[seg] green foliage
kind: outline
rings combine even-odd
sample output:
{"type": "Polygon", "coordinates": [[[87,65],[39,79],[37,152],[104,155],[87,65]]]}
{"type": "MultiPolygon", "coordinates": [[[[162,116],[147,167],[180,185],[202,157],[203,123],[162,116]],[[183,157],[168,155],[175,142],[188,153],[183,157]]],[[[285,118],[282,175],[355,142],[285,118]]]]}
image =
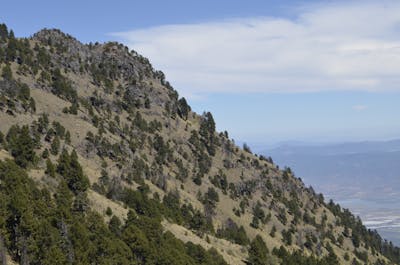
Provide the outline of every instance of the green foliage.
{"type": "Polygon", "coordinates": [[[196,185],[201,186],[202,182],[202,176],[200,174],[196,174],[193,178],[192,181],[193,179],[193,181],[196,185]]]}
{"type": "Polygon", "coordinates": [[[198,169],[198,171],[196,175],[194,180],[196,184],[201,185],[201,179],[204,175],[208,173],[211,167],[212,161],[210,157],[208,155],[205,150],[205,146],[203,142],[200,139],[198,132],[192,129],[191,133],[191,137],[189,138],[189,142],[191,143],[193,151],[197,159],[198,169]]]}
{"type": "Polygon", "coordinates": [[[153,199],[149,199],[147,195],[148,188],[145,184],[139,187],[139,190],[135,191],[131,189],[124,189],[122,196],[122,200],[126,205],[135,210],[137,214],[149,217],[156,219],[161,220],[161,204],[157,201],[153,199]]]}
{"type": "MultiPolygon", "coordinates": [[[[28,260],[30,264],[127,264],[163,264],[226,265],[226,263],[214,249],[206,250],[200,246],[189,243],[185,244],[177,239],[169,232],[164,232],[158,219],[143,215],[139,217],[130,212],[124,226],[116,216],[112,217],[108,226],[104,222],[100,215],[88,210],[84,214],[74,211],[73,195],[70,191],[66,182],[61,181],[53,200],[48,191],[38,189],[23,170],[11,161],[0,162],[0,227],[0,234],[5,237],[5,244],[13,259],[19,263],[28,260]]],[[[75,154],[69,155],[73,162],[75,154]]]]}
{"type": "Polygon", "coordinates": [[[64,138],[66,130],[64,126],[60,125],[62,124],[56,121],[52,121],[54,122],[52,124],[56,135],[62,139],[64,138]]]}
{"type": "MultiPolygon", "coordinates": [[[[328,209],[336,216],[337,216],[340,221],[339,225],[343,225],[345,229],[344,236],[350,236],[348,231],[351,229],[351,238],[353,243],[357,248],[360,244],[360,242],[365,242],[374,251],[381,253],[394,263],[400,263],[400,248],[393,245],[392,242],[384,241],[381,237],[376,230],[372,230],[368,229],[364,226],[359,218],[354,216],[348,209],[342,209],[340,205],[335,203],[330,199],[329,203],[325,204],[328,209]]],[[[323,196],[320,197],[323,199],[323,196]]]]}
{"type": "Polygon", "coordinates": [[[183,96],[182,98],[178,100],[178,114],[182,119],[186,120],[188,119],[188,115],[191,110],[191,109],[186,100],[183,96]]]}
{"type": "Polygon", "coordinates": [[[203,141],[209,154],[212,156],[216,155],[215,154],[215,150],[216,138],[214,134],[215,134],[215,122],[211,113],[207,112],[203,114],[202,120],[200,124],[200,129],[199,133],[202,137],[202,141],[203,141]]]}
{"type": "Polygon", "coordinates": [[[248,253],[248,259],[247,264],[252,265],[266,265],[270,264],[269,261],[268,253],[269,251],[264,241],[260,235],[258,235],[251,241],[250,246],[248,253]]]}
{"type": "Polygon", "coordinates": [[[252,221],[250,225],[254,228],[258,228],[259,226],[259,222],[263,223],[261,224],[266,224],[269,218],[266,217],[264,210],[263,210],[260,202],[258,200],[257,202],[253,209],[253,217],[252,221]]]}
{"type": "Polygon", "coordinates": [[[216,207],[218,200],[219,202],[219,197],[218,193],[213,187],[209,187],[207,191],[201,199],[202,203],[203,203],[206,214],[211,215],[215,214],[214,213],[214,210],[216,207]]]}
{"type": "Polygon", "coordinates": [[[192,264],[226,264],[222,257],[213,250],[206,251],[201,246],[190,243],[183,244],[182,242],[178,240],[169,232],[163,233],[160,223],[151,218],[142,216],[143,217],[138,218],[132,213],[128,215],[128,219],[125,227],[122,232],[122,238],[128,245],[132,251],[134,253],[139,264],[192,264]]]}
{"type": "Polygon", "coordinates": [[[189,174],[187,167],[184,166],[183,163],[181,159],[177,159],[175,162],[176,165],[178,169],[176,176],[177,179],[183,182],[184,180],[188,178],[189,174]]]}
{"type": "MultiPolygon", "coordinates": [[[[149,188],[144,183],[143,178],[152,180],[162,174],[163,165],[176,164],[176,177],[183,181],[190,177],[199,185],[211,169],[219,138],[227,155],[224,159],[224,165],[227,169],[235,167],[235,161],[229,158],[235,147],[228,139],[228,133],[215,136],[215,123],[211,113],[205,113],[200,122],[200,131],[193,131],[189,141],[194,158],[183,155],[184,160],[172,156],[171,142],[157,134],[164,126],[158,121],[147,122],[136,110],[141,107],[152,108],[148,95],[143,98],[135,93],[143,83],[130,77],[125,84],[129,87],[124,90],[120,84],[114,95],[107,95],[108,100],[97,95],[82,103],[66,73],[69,69],[56,69],[68,58],[66,53],[69,37],[64,35],[66,42],[51,38],[37,42],[34,49],[30,49],[30,40],[16,38],[6,25],[0,23],[0,58],[2,83],[10,87],[10,95],[6,94],[0,100],[3,105],[5,101],[12,115],[21,109],[35,111],[37,105],[31,96],[29,87],[14,80],[12,68],[17,64],[17,74],[40,76],[39,85],[46,87],[50,85],[53,93],[71,102],[68,113],[77,114],[80,104],[86,107],[94,124],[99,130],[99,135],[88,134],[87,152],[93,148],[101,158],[110,158],[124,175],[111,178],[105,169],[102,173],[97,190],[109,198],[123,201],[127,208],[133,209],[126,223],[113,216],[110,208],[105,212],[111,219],[107,225],[100,215],[88,210],[86,193],[89,183],[74,151],[70,154],[64,149],[56,166],[52,163],[47,148],[41,156],[46,160],[46,174],[55,178],[48,183],[52,193],[38,188],[21,167],[26,168],[37,160],[35,152],[43,135],[51,145],[51,153],[58,156],[62,139],[70,145],[72,135],[57,122],[50,129],[47,115],[43,114],[31,129],[27,126],[12,126],[6,138],[0,133],[0,146],[9,150],[16,161],[0,162],[0,239],[16,262],[24,264],[226,264],[213,248],[208,251],[191,243],[184,244],[162,228],[160,222],[164,218],[193,230],[200,234],[207,232],[213,234],[211,211],[205,210],[205,215],[190,204],[181,204],[178,192],[170,192],[161,198],[155,194],[149,197],[149,188]],[[119,111],[125,108],[129,113],[132,124],[126,124],[125,119],[112,121],[114,106],[119,111]],[[135,155],[130,172],[126,171],[125,155],[129,154],[124,147],[128,145],[135,155]],[[146,151],[147,157],[140,156],[139,150],[152,146],[156,152],[155,163],[146,151]],[[100,136],[107,131],[121,136],[121,143],[112,142],[106,137],[100,136]],[[134,191],[121,183],[122,181],[139,183],[139,188],[134,191]],[[107,101],[113,97],[126,96],[123,101],[112,105],[107,101]],[[54,52],[59,52],[58,57],[53,58],[54,52]]],[[[309,225],[317,227],[322,234],[321,239],[330,238],[335,245],[351,239],[355,248],[354,253],[361,261],[368,263],[366,250],[386,255],[394,263],[400,263],[400,250],[391,243],[382,240],[376,231],[367,230],[359,220],[348,211],[333,203],[325,204],[336,217],[337,225],[345,228],[343,235],[336,236],[331,232],[332,226],[325,218],[319,225],[306,208],[303,215],[298,196],[288,195],[278,186],[266,181],[268,190],[273,194],[277,218],[285,225],[291,220],[293,229],[283,230],[283,241],[291,246],[295,226],[300,220],[309,225]],[[294,218],[288,218],[286,212],[294,218]]],[[[103,87],[106,93],[114,93],[114,83],[123,78],[112,54],[122,48],[115,44],[96,46],[101,61],[69,57],[80,62],[82,74],[91,74],[95,83],[103,87]]],[[[207,176],[215,188],[209,188],[200,198],[207,209],[214,209],[219,201],[218,189],[225,194],[229,191],[232,198],[240,202],[240,209],[234,209],[238,217],[250,208],[249,200],[256,189],[256,183],[242,178],[242,183],[229,183],[222,171],[213,176],[207,176]]],[[[151,66],[144,71],[137,67],[140,81],[154,74],[169,90],[170,101],[164,105],[172,118],[178,114],[184,120],[188,119],[191,110],[184,97],[178,100],[178,95],[160,73],[152,72],[151,66]]],[[[327,245],[328,256],[324,257],[307,257],[292,248],[290,253],[283,248],[274,251],[281,264],[338,264],[338,260],[331,247],[327,245]]],[[[218,236],[243,245],[249,244],[244,228],[231,220],[216,232],[218,236]]],[[[264,264],[273,263],[264,242],[257,236],[249,246],[249,264],[264,264]]],[[[252,227],[258,227],[269,220],[270,215],[258,202],[253,208],[252,227]]],[[[273,163],[272,159],[260,156],[260,160],[243,155],[244,161],[238,161],[239,167],[247,163],[257,169],[264,166],[261,160],[273,163]]],[[[317,239],[308,234],[309,250],[317,246],[317,239]]],[[[286,168],[283,174],[283,181],[293,180],[291,170],[286,168]]],[[[312,203],[315,210],[324,199],[322,195],[318,195],[312,203]]],[[[143,57],[135,56],[137,62],[149,64],[143,57]]],[[[277,229],[273,225],[270,235],[274,237],[277,229]]],[[[244,151],[251,152],[245,144],[244,151]]]]}
{"type": "Polygon", "coordinates": [[[157,152],[156,157],[155,159],[158,164],[162,164],[165,163],[167,158],[171,155],[171,151],[168,143],[165,143],[163,137],[159,136],[161,135],[156,134],[154,137],[153,143],[153,147],[156,151],[157,152]]]}
{"type": "Polygon", "coordinates": [[[29,107],[32,113],[35,113],[36,111],[36,104],[35,100],[31,97],[29,100],[29,107]]]}
{"type": "Polygon", "coordinates": [[[27,84],[23,83],[19,85],[18,98],[21,100],[26,101],[30,100],[30,90],[27,84]]]}
{"type": "Polygon", "coordinates": [[[277,230],[274,224],[271,229],[270,235],[271,237],[275,237],[276,232],[277,230]]]}
{"type": "Polygon", "coordinates": [[[72,103],[76,103],[78,99],[76,90],[72,87],[71,83],[67,78],[62,75],[60,69],[56,68],[53,72],[52,77],[52,92],[56,95],[67,100],[71,101],[72,103]]]}
{"type": "MultiPolygon", "coordinates": [[[[7,104],[8,108],[14,112],[20,112],[21,108],[17,108],[17,106],[21,106],[24,112],[30,111],[33,114],[36,110],[36,104],[34,100],[30,95],[30,89],[27,84],[23,83],[19,81],[12,80],[8,80],[6,76],[6,80],[0,81],[3,89],[2,89],[1,93],[0,104],[4,106],[3,104],[7,104]]],[[[7,73],[6,71],[2,73],[7,73]]]]}
{"type": "Polygon", "coordinates": [[[183,218],[180,207],[180,201],[179,194],[176,190],[175,192],[168,192],[163,198],[163,204],[165,208],[165,216],[171,220],[179,224],[183,224],[183,218]]]}
{"type": "Polygon", "coordinates": [[[214,248],[209,249],[211,250],[205,251],[200,245],[196,245],[190,242],[189,242],[187,243],[186,244],[186,248],[189,256],[191,256],[194,260],[195,264],[214,265],[222,265],[227,264],[214,248]]]}
{"type": "Polygon", "coordinates": [[[206,218],[199,210],[194,209],[191,204],[185,204],[180,207],[179,198],[179,194],[176,192],[170,192],[165,195],[161,204],[156,198],[149,199],[147,195],[148,189],[147,185],[142,185],[135,191],[131,189],[124,189],[122,193],[124,195],[121,199],[126,205],[135,210],[138,215],[150,217],[157,220],[161,220],[161,217],[164,216],[168,219],[176,223],[181,224],[200,233],[208,232],[213,233],[214,231],[213,226],[210,219],[206,218]]]}
{"type": "Polygon", "coordinates": [[[35,47],[36,51],[37,49],[37,53],[36,57],[38,62],[44,69],[48,69],[51,63],[51,57],[48,53],[44,47],[35,47]]]}
{"type": "Polygon", "coordinates": [[[2,71],[2,75],[1,75],[4,79],[8,80],[12,80],[12,72],[10,67],[7,63],[3,68],[2,71]]]}
{"type": "Polygon", "coordinates": [[[42,134],[48,129],[49,122],[48,115],[49,114],[43,113],[42,113],[38,120],[37,125],[37,131],[42,134]]]}
{"type": "Polygon", "coordinates": [[[58,136],[56,136],[55,138],[54,136],[53,142],[52,140],[50,151],[52,155],[57,155],[59,153],[60,145],[60,141],[58,136]]]}
{"type": "Polygon", "coordinates": [[[217,230],[217,236],[223,238],[240,245],[245,245],[249,244],[249,240],[247,236],[246,232],[243,226],[238,226],[233,220],[229,218],[226,222],[224,226],[220,229],[217,230]]]}
{"type": "Polygon", "coordinates": [[[210,176],[210,179],[211,183],[216,187],[220,189],[221,189],[224,194],[227,194],[227,189],[229,185],[226,175],[220,170],[218,174],[211,178],[210,176]]]}
{"type": "Polygon", "coordinates": [[[67,144],[71,144],[71,135],[69,131],[66,131],[65,136],[65,143],[67,144]]]}
{"type": "Polygon", "coordinates": [[[295,251],[291,253],[286,250],[282,245],[279,249],[274,248],[272,252],[275,256],[277,256],[281,260],[280,264],[283,265],[335,265],[339,264],[339,262],[336,256],[330,252],[329,255],[319,259],[313,256],[305,256],[302,252],[298,251],[295,251]]]}
{"type": "Polygon", "coordinates": [[[8,41],[6,49],[6,60],[9,61],[13,61],[15,60],[17,56],[17,52],[18,48],[17,47],[18,43],[16,39],[15,38],[14,33],[11,29],[8,36],[8,41]]]}
{"type": "Polygon", "coordinates": [[[138,111],[137,111],[134,118],[132,122],[132,126],[142,131],[146,132],[148,130],[148,126],[147,122],[138,111]]]}
{"type": "Polygon", "coordinates": [[[76,152],[74,149],[71,153],[71,155],[69,155],[66,149],[63,149],[58,161],[57,171],[65,180],[69,188],[76,194],[86,191],[89,186],[89,182],[88,178],[84,175],[83,170],[81,166],[78,161],[78,157],[76,152]]]}
{"type": "Polygon", "coordinates": [[[146,95],[144,103],[144,107],[147,109],[150,109],[151,105],[150,104],[150,100],[148,96],[146,95]]]}
{"type": "Polygon", "coordinates": [[[119,218],[114,215],[113,215],[110,220],[109,225],[109,227],[108,225],[110,231],[117,236],[120,236],[121,234],[121,227],[122,223],[119,218]]]}
{"type": "Polygon", "coordinates": [[[368,253],[365,251],[359,251],[355,250],[354,253],[358,259],[359,259],[365,263],[366,265],[368,262],[368,253]]]}
{"type": "Polygon", "coordinates": [[[78,114],[79,104],[75,102],[73,102],[69,108],[66,107],[63,111],[64,113],[68,113],[71,114],[76,115],[78,114]]]}
{"type": "Polygon", "coordinates": [[[27,125],[20,127],[17,125],[13,125],[9,130],[6,138],[8,144],[7,146],[11,154],[15,158],[15,162],[22,167],[26,167],[30,164],[34,164],[36,160],[36,155],[34,151],[35,145],[34,139],[30,135],[29,127],[27,125]]]}
{"type": "Polygon", "coordinates": [[[48,158],[50,154],[48,149],[47,148],[43,151],[42,156],[43,157],[41,158],[46,159],[48,158]]]}
{"type": "Polygon", "coordinates": [[[56,169],[54,165],[49,158],[48,160],[47,158],[46,163],[46,168],[45,173],[52,177],[55,177],[56,171],[56,169]]]}
{"type": "Polygon", "coordinates": [[[9,35],[7,25],[3,23],[1,23],[0,26],[0,43],[4,43],[6,42],[8,38],[8,33],[9,35]]]}
{"type": "Polygon", "coordinates": [[[252,152],[250,148],[247,144],[248,143],[243,143],[243,150],[246,152],[251,154],[252,152]]]}
{"type": "Polygon", "coordinates": [[[292,234],[291,230],[287,230],[283,229],[281,233],[282,233],[282,239],[285,244],[290,246],[292,243],[292,234]]]}
{"type": "Polygon", "coordinates": [[[112,214],[113,213],[111,208],[109,207],[107,207],[106,212],[105,212],[107,216],[111,216],[112,214]]]}

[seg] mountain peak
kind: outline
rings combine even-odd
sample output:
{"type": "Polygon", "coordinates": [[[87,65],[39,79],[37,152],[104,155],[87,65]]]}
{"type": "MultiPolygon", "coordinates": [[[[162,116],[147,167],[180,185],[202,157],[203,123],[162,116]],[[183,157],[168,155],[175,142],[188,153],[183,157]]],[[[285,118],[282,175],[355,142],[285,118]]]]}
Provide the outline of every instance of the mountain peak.
{"type": "Polygon", "coordinates": [[[77,45],[84,45],[75,38],[68,34],[63,32],[59,29],[54,29],[56,28],[49,29],[45,28],[35,33],[32,37],[33,39],[41,42],[44,44],[51,45],[49,46],[56,45],[60,45],[63,43],[74,43],[77,45]]]}
{"type": "Polygon", "coordinates": [[[355,216],[332,202],[325,203],[323,196],[306,187],[289,168],[281,170],[269,158],[254,155],[249,148],[238,148],[226,133],[218,133],[211,112],[200,115],[192,111],[184,98],[180,98],[161,71],[155,71],[147,59],[121,44],[113,42],[102,44],[83,44],[71,36],[56,29],[44,29],[35,34],[30,40],[6,36],[0,40],[0,60],[2,72],[0,86],[0,183],[11,183],[0,186],[0,235],[0,254],[7,251],[16,262],[28,260],[33,264],[40,264],[57,254],[56,260],[49,260],[45,263],[142,264],[300,264],[354,264],[362,263],[387,264],[400,261],[399,250],[383,240],[375,232],[367,230],[355,216]],[[48,248],[36,247],[50,240],[48,248]],[[51,237],[39,231],[51,232],[51,237]]]}

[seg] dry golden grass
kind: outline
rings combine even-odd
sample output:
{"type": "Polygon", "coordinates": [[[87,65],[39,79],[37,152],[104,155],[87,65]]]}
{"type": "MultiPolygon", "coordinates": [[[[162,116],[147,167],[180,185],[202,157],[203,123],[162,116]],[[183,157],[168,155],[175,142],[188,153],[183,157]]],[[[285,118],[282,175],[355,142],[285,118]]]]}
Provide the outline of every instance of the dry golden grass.
{"type": "Polygon", "coordinates": [[[96,211],[102,215],[106,218],[106,220],[109,218],[105,213],[108,207],[112,210],[113,215],[117,216],[121,221],[122,221],[126,220],[128,211],[129,210],[125,208],[120,204],[111,200],[110,200],[103,196],[97,193],[92,190],[88,190],[88,198],[91,205],[91,208],[96,211]]]}
{"type": "MultiPolygon", "coordinates": [[[[70,131],[72,144],[66,148],[71,152],[72,146],[77,149],[80,162],[91,183],[95,183],[101,175],[101,164],[103,160],[94,154],[89,157],[85,157],[84,150],[85,138],[88,131],[97,134],[98,129],[92,125],[85,109],[81,107],[77,115],[64,114],[62,110],[72,104],[44,90],[35,87],[35,80],[29,76],[20,76],[15,74],[17,78],[31,87],[31,95],[35,100],[37,109],[36,114],[24,113],[13,116],[0,112],[0,130],[5,133],[11,125],[16,124],[22,125],[29,124],[38,118],[41,113],[48,113],[50,121],[58,121],[70,131]]],[[[233,207],[239,208],[239,200],[234,200],[217,189],[220,198],[213,221],[216,229],[222,226],[229,217],[239,225],[243,225],[250,239],[254,238],[258,234],[262,236],[269,249],[283,245],[281,231],[288,228],[293,217],[287,214],[288,222],[284,226],[275,216],[277,212],[273,209],[264,208],[265,212],[272,214],[271,221],[259,229],[254,229],[249,226],[252,220],[252,207],[257,200],[262,201],[260,191],[255,191],[250,200],[250,205],[240,217],[234,216],[233,207]],[[269,235],[273,225],[278,229],[274,238],[269,235]]],[[[139,109],[146,122],[157,120],[161,122],[163,129],[158,133],[172,145],[175,157],[184,160],[177,148],[191,154],[190,146],[187,141],[191,135],[191,131],[199,129],[201,119],[199,115],[191,113],[186,121],[179,118],[171,119],[166,116],[164,106],[151,103],[151,109],[139,109]]],[[[246,180],[258,178],[260,171],[251,166],[250,160],[258,159],[253,155],[239,149],[235,152],[230,154],[223,153],[221,148],[218,148],[208,175],[213,177],[223,168],[229,182],[237,183],[242,181],[241,177],[246,180]],[[229,159],[236,167],[229,169],[224,169],[224,159],[229,159]]],[[[210,235],[208,241],[204,238],[181,226],[164,221],[163,225],[166,230],[170,231],[178,238],[185,242],[189,241],[199,244],[208,249],[214,246],[229,264],[242,264],[247,255],[247,250],[243,247],[225,240],[216,238],[210,235]]],[[[166,191],[179,190],[181,202],[190,202],[196,209],[203,210],[203,205],[197,198],[198,191],[204,194],[208,188],[213,186],[206,175],[201,186],[195,185],[189,178],[183,185],[185,189],[181,188],[182,182],[175,178],[175,166],[168,167],[163,166],[163,174],[169,177],[166,191]]],[[[111,208],[113,214],[122,220],[126,219],[128,210],[121,205],[89,189],[88,196],[92,208],[104,216],[108,221],[109,217],[105,214],[107,207],[111,208]]],[[[105,94],[101,88],[95,86],[88,75],[79,76],[69,71],[67,75],[77,89],[79,96],[87,97],[92,95],[95,91],[107,101],[115,100],[115,94],[105,94]]],[[[346,237],[342,246],[332,245],[340,260],[340,264],[350,264],[343,259],[344,253],[349,253],[351,261],[354,257],[352,241],[346,237]]],[[[41,187],[57,180],[51,179],[44,174],[44,165],[43,160],[38,168],[30,170],[29,174],[41,187]]],[[[155,93],[165,102],[169,100],[168,91],[157,80],[149,79],[144,82],[151,86],[155,93]]],[[[316,223],[320,223],[324,210],[327,214],[327,223],[335,224],[335,216],[323,206],[319,206],[315,212],[316,223]]],[[[270,177],[273,182],[282,183],[281,175],[273,164],[263,161],[258,162],[271,171],[270,177]]],[[[111,177],[120,177],[122,172],[112,160],[105,159],[108,165],[107,170],[111,177]]],[[[141,157],[147,156],[150,164],[155,155],[151,147],[147,145],[140,151],[141,157]]],[[[120,118],[121,124],[130,124],[127,111],[120,113],[114,113],[108,118],[112,119],[117,114],[120,118]]],[[[121,137],[107,132],[103,135],[112,143],[117,143],[121,142],[121,137]]],[[[166,192],[146,179],[152,193],[156,192],[163,196],[166,192]]],[[[192,172],[195,156],[189,156],[186,162],[188,171],[192,172]]],[[[302,224],[295,227],[301,233],[308,229],[315,231],[314,227],[302,224]]],[[[310,196],[303,192],[299,199],[305,204],[309,203],[310,196]]],[[[0,150],[0,159],[12,158],[5,150],[0,150]]],[[[343,232],[343,228],[334,227],[333,233],[336,238],[343,232]]],[[[267,195],[266,206],[270,203],[273,195],[267,195]]],[[[369,260],[375,262],[377,258],[369,254],[369,260]]],[[[14,74],[18,65],[13,62],[12,67],[14,74]]],[[[286,248],[292,250],[300,248],[294,245],[286,248]]],[[[296,186],[301,188],[301,182],[295,182],[296,186]]],[[[281,202],[276,203],[281,207],[285,207],[281,202]]],[[[304,255],[312,254],[305,250],[304,255]]],[[[103,115],[95,110],[96,115],[103,115]]],[[[130,187],[135,189],[137,184],[130,187]]]]}
{"type": "Polygon", "coordinates": [[[6,255],[6,264],[4,265],[18,265],[18,263],[14,262],[9,255],[6,255]]]}
{"type": "Polygon", "coordinates": [[[12,156],[5,150],[0,150],[0,160],[11,159],[12,159],[12,156]]]}
{"type": "Polygon", "coordinates": [[[207,249],[214,247],[223,257],[229,264],[234,265],[242,265],[247,256],[247,250],[243,247],[239,245],[230,242],[226,240],[217,238],[211,235],[205,235],[201,237],[195,234],[191,231],[181,226],[176,224],[172,224],[166,221],[163,221],[162,224],[165,230],[169,231],[175,235],[176,237],[184,242],[193,242],[194,244],[198,244],[207,249]],[[208,236],[209,240],[209,244],[207,241],[207,236],[208,236]]]}

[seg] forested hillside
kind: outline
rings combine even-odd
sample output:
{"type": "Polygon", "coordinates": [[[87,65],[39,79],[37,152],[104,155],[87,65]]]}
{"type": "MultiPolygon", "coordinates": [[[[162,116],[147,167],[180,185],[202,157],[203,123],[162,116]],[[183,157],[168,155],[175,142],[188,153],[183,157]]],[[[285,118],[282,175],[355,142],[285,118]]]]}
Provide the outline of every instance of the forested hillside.
{"type": "Polygon", "coordinates": [[[380,237],[375,231],[367,230],[359,218],[331,201],[326,203],[323,196],[304,184],[289,168],[279,169],[270,157],[254,155],[246,145],[242,150],[226,132],[217,132],[211,112],[194,113],[185,98],[181,98],[161,71],[155,70],[146,58],[120,44],[112,42],[83,44],[74,38],[58,30],[45,29],[28,38],[17,38],[3,23],[0,28],[0,254],[2,264],[286,264],[400,264],[400,250],[380,237]]]}

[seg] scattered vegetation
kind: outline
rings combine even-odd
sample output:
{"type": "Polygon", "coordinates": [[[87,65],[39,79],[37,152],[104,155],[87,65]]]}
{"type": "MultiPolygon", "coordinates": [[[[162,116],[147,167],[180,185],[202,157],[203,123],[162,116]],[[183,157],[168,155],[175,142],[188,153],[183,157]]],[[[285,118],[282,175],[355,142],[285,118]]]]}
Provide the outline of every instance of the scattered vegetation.
{"type": "Polygon", "coordinates": [[[270,158],[254,155],[246,143],[241,152],[225,131],[217,134],[214,118],[209,111],[200,116],[193,113],[185,98],[181,98],[165,78],[162,72],[154,70],[147,59],[121,45],[114,43],[84,45],[58,30],[44,30],[34,35],[35,41],[17,38],[4,24],[0,24],[0,113],[9,119],[32,116],[33,122],[28,125],[6,125],[7,131],[0,132],[0,149],[10,154],[14,160],[0,160],[0,254],[8,252],[14,261],[23,264],[227,264],[220,255],[221,249],[206,249],[191,242],[184,243],[162,228],[161,221],[165,219],[189,229],[209,244],[213,245],[212,235],[242,246],[244,254],[248,250],[247,264],[339,264],[343,259],[354,264],[389,264],[381,254],[394,263],[400,263],[400,250],[363,225],[360,219],[331,201],[325,204],[323,196],[302,185],[289,168],[279,169],[270,158]],[[32,97],[31,84],[25,80],[31,80],[42,93],[52,93],[65,102],[63,113],[36,113],[36,109],[42,109],[32,97]],[[119,203],[130,213],[122,219],[117,210],[108,205],[97,212],[92,208],[87,193],[90,188],[109,200],[119,203]],[[85,91],[95,88],[92,95],[78,96],[76,77],[88,83],[85,91]],[[95,182],[91,184],[80,162],[82,158],[99,166],[86,171],[95,182]],[[351,245],[339,258],[332,246],[351,245]],[[269,252],[267,238],[282,246],[269,252]],[[226,216],[221,215],[227,202],[233,211],[226,216]],[[35,183],[28,175],[33,172],[41,175],[35,183]],[[254,232],[259,235],[249,238],[245,230],[254,232]],[[79,121],[79,128],[73,128],[71,121],[79,121]],[[309,254],[305,255],[297,249],[306,249],[309,254]]]}

